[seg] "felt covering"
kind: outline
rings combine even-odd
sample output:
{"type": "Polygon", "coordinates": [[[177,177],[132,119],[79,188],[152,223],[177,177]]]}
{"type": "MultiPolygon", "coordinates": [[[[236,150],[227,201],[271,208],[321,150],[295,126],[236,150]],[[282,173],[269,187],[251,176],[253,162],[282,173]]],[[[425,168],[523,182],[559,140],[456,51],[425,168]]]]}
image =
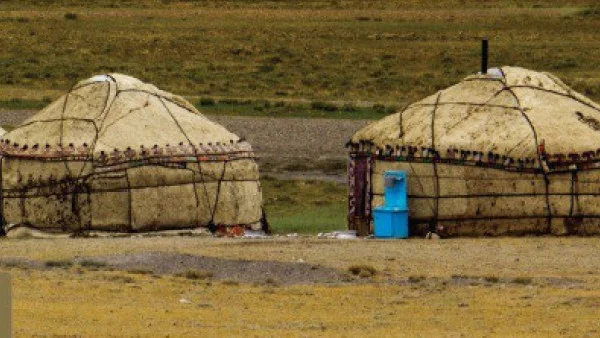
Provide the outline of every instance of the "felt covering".
{"type": "Polygon", "coordinates": [[[553,75],[515,67],[503,67],[487,74],[470,76],[462,81],[365,127],[354,134],[349,142],[351,163],[368,156],[372,162],[371,187],[367,194],[371,207],[383,204],[383,174],[388,170],[406,170],[408,175],[409,210],[413,234],[435,231],[447,235],[474,235],[537,234],[600,234],[600,129],[600,106],[567,86],[553,75]]]}
{"type": "Polygon", "coordinates": [[[262,197],[257,166],[251,146],[234,134],[204,116],[184,99],[125,75],[110,74],[97,76],[79,83],[67,93],[2,137],[0,148],[2,156],[2,212],[6,224],[21,224],[49,231],[76,232],[90,230],[123,231],[145,231],[201,227],[212,225],[257,228],[262,215],[262,197]]]}

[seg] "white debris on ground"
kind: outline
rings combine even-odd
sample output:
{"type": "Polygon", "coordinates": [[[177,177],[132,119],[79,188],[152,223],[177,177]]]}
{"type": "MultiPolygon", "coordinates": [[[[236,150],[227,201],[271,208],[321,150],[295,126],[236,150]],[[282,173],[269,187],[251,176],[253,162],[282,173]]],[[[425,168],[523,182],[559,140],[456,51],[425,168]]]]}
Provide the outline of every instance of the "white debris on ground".
{"type": "MultiPolygon", "coordinates": [[[[279,237],[296,238],[311,237],[311,235],[301,235],[297,233],[290,233],[282,235],[275,234],[271,236],[262,231],[246,230],[244,234],[241,238],[248,239],[278,238],[279,237]]],[[[357,234],[356,230],[342,230],[326,233],[318,233],[317,238],[335,239],[357,239],[357,234]]]]}
{"type": "Polygon", "coordinates": [[[39,239],[48,238],[69,238],[70,234],[46,232],[30,227],[13,224],[8,224],[5,229],[7,238],[15,238],[19,239],[34,238],[41,238],[39,239]]]}
{"type": "Polygon", "coordinates": [[[259,231],[253,230],[245,230],[244,235],[243,234],[242,238],[248,238],[257,239],[268,238],[271,237],[267,235],[264,231],[260,230],[259,231]]]}
{"type": "Polygon", "coordinates": [[[343,231],[336,231],[328,233],[320,233],[316,236],[319,238],[336,239],[356,239],[357,237],[357,232],[354,230],[345,230],[343,231]]]}
{"type": "Polygon", "coordinates": [[[436,240],[441,238],[440,237],[437,233],[433,232],[428,232],[425,237],[425,239],[432,239],[436,240]]]}

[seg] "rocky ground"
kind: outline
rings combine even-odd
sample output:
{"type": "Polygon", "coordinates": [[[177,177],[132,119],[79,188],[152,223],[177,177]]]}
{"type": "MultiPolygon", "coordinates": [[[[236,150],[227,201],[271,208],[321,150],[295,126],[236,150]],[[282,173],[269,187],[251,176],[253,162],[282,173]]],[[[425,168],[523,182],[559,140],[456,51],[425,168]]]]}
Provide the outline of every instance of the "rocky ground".
{"type": "Polygon", "coordinates": [[[0,125],[4,125],[15,126],[19,124],[36,113],[36,111],[12,111],[0,109],[0,125]]]}

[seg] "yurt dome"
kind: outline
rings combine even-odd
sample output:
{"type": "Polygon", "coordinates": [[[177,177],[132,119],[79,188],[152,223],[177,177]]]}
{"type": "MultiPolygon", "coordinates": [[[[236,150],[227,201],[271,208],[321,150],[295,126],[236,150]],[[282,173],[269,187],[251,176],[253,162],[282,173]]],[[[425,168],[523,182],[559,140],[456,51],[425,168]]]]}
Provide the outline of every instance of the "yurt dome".
{"type": "MultiPolygon", "coordinates": [[[[600,141],[600,106],[570,88],[553,75],[515,67],[489,69],[487,74],[469,76],[459,83],[413,104],[358,131],[351,139],[351,168],[358,162],[369,177],[350,177],[352,186],[365,185],[369,191],[357,201],[369,205],[356,209],[356,196],[350,196],[351,208],[349,218],[351,226],[358,219],[368,219],[370,208],[383,203],[383,172],[392,169],[407,170],[410,217],[414,233],[436,231],[449,235],[548,233],[594,233],[600,230],[596,221],[600,216],[600,141]]],[[[354,195],[363,193],[355,190],[354,195]]]]}
{"type": "Polygon", "coordinates": [[[69,231],[101,230],[116,231],[141,231],[188,228],[205,226],[231,228],[261,227],[262,203],[257,166],[251,146],[229,131],[205,117],[184,99],[124,74],[99,75],[77,84],[66,94],[1,138],[0,149],[3,156],[2,165],[3,214],[5,224],[21,224],[46,230],[69,231]]]}

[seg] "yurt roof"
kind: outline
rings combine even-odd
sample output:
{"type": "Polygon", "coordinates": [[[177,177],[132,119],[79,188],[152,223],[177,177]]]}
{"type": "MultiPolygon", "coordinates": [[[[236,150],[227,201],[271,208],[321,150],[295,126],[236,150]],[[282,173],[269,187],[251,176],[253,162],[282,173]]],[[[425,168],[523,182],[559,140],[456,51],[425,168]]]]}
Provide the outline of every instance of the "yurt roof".
{"type": "Polygon", "coordinates": [[[489,70],[487,74],[469,76],[459,83],[412,104],[401,111],[386,117],[363,128],[353,135],[351,141],[357,143],[366,141],[380,148],[400,146],[426,147],[442,151],[446,149],[462,149],[471,151],[490,152],[503,156],[515,158],[537,158],[539,145],[543,140],[547,154],[583,153],[600,149],[600,105],[573,90],[552,74],[515,67],[503,67],[489,70]]]}
{"type": "Polygon", "coordinates": [[[102,151],[108,152],[116,149],[122,151],[129,147],[135,149],[142,145],[146,147],[172,145],[182,142],[195,144],[220,143],[226,144],[240,140],[237,136],[204,116],[182,97],[166,92],[132,77],[120,74],[109,74],[96,76],[78,83],[67,93],[1,138],[30,147],[37,144],[41,147],[47,144],[53,147],[59,145],[66,146],[71,143],[76,147],[86,143],[95,155],[102,151]]]}

